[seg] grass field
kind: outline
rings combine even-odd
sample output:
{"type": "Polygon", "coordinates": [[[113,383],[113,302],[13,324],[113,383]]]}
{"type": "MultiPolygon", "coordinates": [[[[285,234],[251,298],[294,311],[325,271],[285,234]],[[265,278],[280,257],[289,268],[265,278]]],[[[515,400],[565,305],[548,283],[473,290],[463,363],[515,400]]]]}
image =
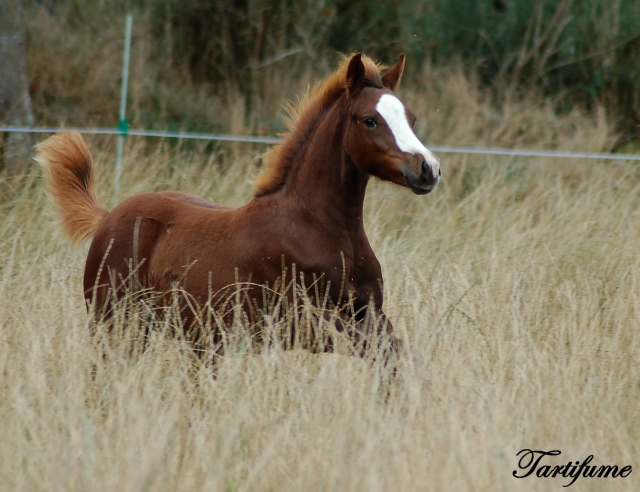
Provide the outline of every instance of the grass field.
{"type": "MultiPolygon", "coordinates": [[[[52,490],[223,490],[227,491],[282,490],[396,491],[415,490],[561,490],[570,478],[513,478],[521,448],[563,451],[545,464],[564,464],[594,455],[594,465],[634,466],[628,478],[579,478],[571,490],[640,490],[640,305],[640,170],[635,163],[551,159],[440,155],[445,180],[426,198],[389,184],[373,182],[367,193],[365,224],[371,243],[381,262],[385,279],[385,310],[409,348],[395,380],[388,384],[384,368],[345,356],[269,350],[257,355],[230,353],[220,365],[217,376],[191,356],[183,341],[153,336],[148,351],[132,357],[117,346],[106,360],[89,334],[81,281],[87,245],[73,249],[55,224],[55,214],[44,193],[41,172],[36,167],[24,183],[2,178],[0,227],[0,489],[17,491],[52,490]]],[[[605,151],[612,135],[604,114],[589,118],[576,112],[560,117],[544,106],[506,105],[499,116],[491,113],[461,74],[450,72],[442,86],[402,95],[420,117],[419,132],[433,143],[514,145],[582,151],[605,151]]],[[[122,197],[144,191],[179,189],[222,203],[239,206],[251,196],[250,180],[260,167],[259,148],[235,146],[208,153],[197,147],[182,151],[166,143],[127,140],[122,197]]],[[[98,164],[98,193],[104,204],[112,205],[114,140],[98,136],[88,141],[98,164]]]]}

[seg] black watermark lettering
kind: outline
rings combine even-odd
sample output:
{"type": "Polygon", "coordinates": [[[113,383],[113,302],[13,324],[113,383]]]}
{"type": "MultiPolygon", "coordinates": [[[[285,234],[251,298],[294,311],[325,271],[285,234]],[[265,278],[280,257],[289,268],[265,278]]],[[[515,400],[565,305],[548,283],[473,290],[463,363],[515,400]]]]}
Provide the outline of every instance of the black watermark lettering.
{"type": "Polygon", "coordinates": [[[584,460],[570,461],[565,465],[557,465],[549,462],[553,457],[561,455],[561,450],[554,450],[548,451],[525,448],[520,451],[515,455],[519,457],[517,464],[518,470],[513,470],[512,475],[516,478],[524,478],[534,475],[539,478],[545,478],[561,476],[572,479],[562,487],[570,487],[579,477],[590,478],[627,478],[633,471],[631,464],[621,467],[617,465],[589,465],[594,459],[594,455],[587,456],[584,460]]]}
{"type": "Polygon", "coordinates": [[[517,478],[525,478],[534,473],[538,464],[544,456],[549,455],[556,456],[562,453],[558,450],[556,450],[547,452],[543,451],[527,449],[522,449],[517,455],[523,454],[518,463],[518,467],[522,470],[530,469],[525,475],[517,476],[517,470],[513,470],[513,476],[517,478]],[[539,454],[536,460],[535,458],[535,454],[539,454]]]}
{"type": "Polygon", "coordinates": [[[621,469],[619,476],[626,478],[632,471],[632,467],[629,465],[625,466],[621,469]]]}

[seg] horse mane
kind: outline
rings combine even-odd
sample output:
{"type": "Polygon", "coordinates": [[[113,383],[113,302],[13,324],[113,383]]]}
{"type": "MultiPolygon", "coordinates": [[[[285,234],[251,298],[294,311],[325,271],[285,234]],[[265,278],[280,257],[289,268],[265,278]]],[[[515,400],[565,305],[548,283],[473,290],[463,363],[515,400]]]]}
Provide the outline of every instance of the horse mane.
{"type": "MultiPolygon", "coordinates": [[[[254,197],[260,197],[277,191],[283,187],[288,176],[291,172],[299,152],[311,136],[318,120],[333,103],[345,92],[347,83],[346,79],[347,69],[351,56],[344,56],[338,67],[332,74],[315,84],[312,88],[307,90],[296,106],[288,103],[287,110],[288,116],[285,121],[287,131],[280,135],[284,140],[277,144],[263,155],[263,168],[254,181],[254,197]]],[[[363,55],[362,59],[365,69],[365,84],[381,87],[382,83],[380,72],[384,67],[363,55]]]]}

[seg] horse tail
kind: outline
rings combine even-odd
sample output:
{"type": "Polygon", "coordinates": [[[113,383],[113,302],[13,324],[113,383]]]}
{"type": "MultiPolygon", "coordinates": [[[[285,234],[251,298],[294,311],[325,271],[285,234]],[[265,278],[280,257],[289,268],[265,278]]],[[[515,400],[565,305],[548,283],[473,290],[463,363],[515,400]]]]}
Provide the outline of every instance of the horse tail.
{"type": "Polygon", "coordinates": [[[100,204],[95,194],[94,185],[94,163],[90,152],[82,136],[76,131],[58,133],[36,146],[37,153],[35,160],[44,167],[48,191],[60,211],[62,226],[73,243],[90,238],[95,232],[103,217],[108,214],[108,210],[100,204]]]}

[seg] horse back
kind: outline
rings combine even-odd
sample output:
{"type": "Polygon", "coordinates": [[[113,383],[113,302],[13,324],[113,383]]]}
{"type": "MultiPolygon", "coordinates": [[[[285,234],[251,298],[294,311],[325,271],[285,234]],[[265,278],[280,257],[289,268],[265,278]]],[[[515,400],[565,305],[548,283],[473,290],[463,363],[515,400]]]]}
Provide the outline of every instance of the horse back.
{"type": "Polygon", "coordinates": [[[166,191],[157,193],[158,195],[175,199],[189,204],[195,206],[204,208],[213,209],[227,210],[230,208],[225,206],[218,204],[214,202],[208,201],[196,196],[181,192],[175,191],[166,191]]]}

